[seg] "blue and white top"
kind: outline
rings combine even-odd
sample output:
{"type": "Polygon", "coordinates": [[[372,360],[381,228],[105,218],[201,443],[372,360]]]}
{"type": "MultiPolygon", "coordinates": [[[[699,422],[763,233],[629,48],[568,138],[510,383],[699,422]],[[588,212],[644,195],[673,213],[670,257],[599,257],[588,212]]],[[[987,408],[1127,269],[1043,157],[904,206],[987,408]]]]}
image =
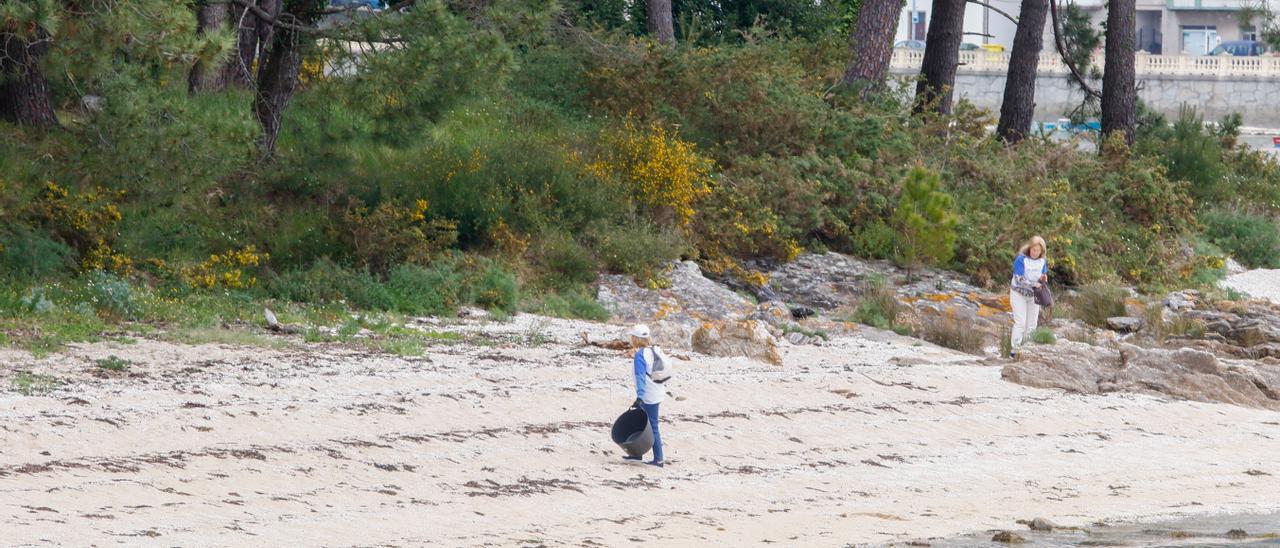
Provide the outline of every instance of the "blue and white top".
{"type": "Polygon", "coordinates": [[[1038,259],[1033,259],[1021,253],[1016,256],[1013,266],[1013,275],[1011,286],[1013,290],[1024,296],[1032,296],[1041,276],[1047,273],[1047,261],[1043,256],[1038,259]]]}
{"type": "Polygon", "coordinates": [[[658,404],[665,400],[666,394],[665,387],[660,383],[653,381],[650,377],[651,367],[655,360],[653,351],[649,346],[636,351],[633,360],[637,396],[646,404],[658,404]]]}

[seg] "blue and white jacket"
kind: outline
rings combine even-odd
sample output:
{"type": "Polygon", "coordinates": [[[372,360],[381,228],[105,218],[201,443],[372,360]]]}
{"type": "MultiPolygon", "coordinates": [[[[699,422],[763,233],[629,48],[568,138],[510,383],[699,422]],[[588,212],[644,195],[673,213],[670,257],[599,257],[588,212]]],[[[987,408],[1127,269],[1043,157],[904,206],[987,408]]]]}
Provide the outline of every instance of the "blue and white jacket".
{"type": "Polygon", "coordinates": [[[1013,277],[1011,283],[1011,289],[1021,295],[1029,297],[1033,295],[1035,286],[1039,283],[1040,277],[1047,273],[1047,261],[1044,257],[1033,259],[1021,253],[1016,256],[1013,266],[1013,277]]]}
{"type": "Polygon", "coordinates": [[[633,361],[637,397],[645,404],[657,404],[663,402],[666,396],[666,391],[663,385],[652,380],[649,375],[654,359],[654,354],[652,348],[646,347],[636,351],[633,361]]]}

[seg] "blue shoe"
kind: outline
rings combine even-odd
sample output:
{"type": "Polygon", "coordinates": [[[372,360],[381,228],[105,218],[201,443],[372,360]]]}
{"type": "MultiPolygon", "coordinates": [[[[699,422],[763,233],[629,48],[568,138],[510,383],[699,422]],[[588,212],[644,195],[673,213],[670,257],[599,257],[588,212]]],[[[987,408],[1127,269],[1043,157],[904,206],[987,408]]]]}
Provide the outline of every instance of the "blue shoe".
{"type": "Polygon", "coordinates": [[[664,468],[664,463],[661,461],[648,461],[644,463],[650,465],[660,468],[664,468]]]}

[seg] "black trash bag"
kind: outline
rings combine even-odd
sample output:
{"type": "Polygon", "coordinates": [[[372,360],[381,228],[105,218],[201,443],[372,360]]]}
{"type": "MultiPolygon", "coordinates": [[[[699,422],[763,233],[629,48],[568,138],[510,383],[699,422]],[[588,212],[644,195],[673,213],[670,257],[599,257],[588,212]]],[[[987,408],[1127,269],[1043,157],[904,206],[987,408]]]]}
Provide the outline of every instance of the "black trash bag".
{"type": "Polygon", "coordinates": [[[649,451],[654,446],[654,438],[651,426],[646,412],[640,408],[632,408],[620,415],[612,426],[611,436],[613,441],[632,457],[641,457],[649,451]]]}

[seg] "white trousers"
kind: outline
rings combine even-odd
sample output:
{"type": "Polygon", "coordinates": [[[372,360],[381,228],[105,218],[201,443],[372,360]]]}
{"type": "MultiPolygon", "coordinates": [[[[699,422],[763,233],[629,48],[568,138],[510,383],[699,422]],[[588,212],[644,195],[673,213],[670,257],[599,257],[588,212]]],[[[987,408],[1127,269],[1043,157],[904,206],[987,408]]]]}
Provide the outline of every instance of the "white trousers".
{"type": "Polygon", "coordinates": [[[1011,289],[1010,294],[1010,300],[1014,321],[1011,337],[1011,348],[1017,349],[1028,335],[1037,329],[1040,307],[1036,304],[1033,296],[1024,296],[1011,289]]]}

